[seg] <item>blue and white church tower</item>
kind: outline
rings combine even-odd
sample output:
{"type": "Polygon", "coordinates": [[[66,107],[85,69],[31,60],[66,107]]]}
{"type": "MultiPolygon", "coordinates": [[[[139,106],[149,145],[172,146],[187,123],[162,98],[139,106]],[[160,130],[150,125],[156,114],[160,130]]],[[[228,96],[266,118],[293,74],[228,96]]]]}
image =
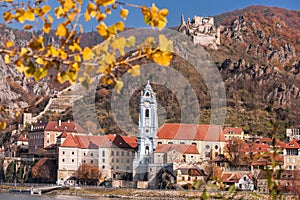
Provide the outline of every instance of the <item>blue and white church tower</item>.
{"type": "Polygon", "coordinates": [[[154,139],[156,138],[156,132],[158,128],[158,123],[157,106],[156,97],[148,80],[148,83],[145,88],[141,93],[140,101],[139,108],[140,106],[139,121],[139,135],[137,136],[138,140],[138,151],[134,160],[133,161],[133,181],[141,181],[143,180],[147,182],[149,174],[149,167],[153,162],[153,157],[155,148],[156,148],[154,139]]]}

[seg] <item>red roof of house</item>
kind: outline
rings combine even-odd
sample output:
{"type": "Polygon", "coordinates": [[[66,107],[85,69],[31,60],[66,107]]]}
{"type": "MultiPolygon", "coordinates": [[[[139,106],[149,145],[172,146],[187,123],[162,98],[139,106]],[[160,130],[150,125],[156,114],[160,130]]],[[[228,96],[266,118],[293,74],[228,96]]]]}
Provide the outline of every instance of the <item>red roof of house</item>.
{"type": "Polygon", "coordinates": [[[62,132],[64,131],[69,132],[82,133],[86,133],[86,131],[78,124],[74,122],[60,122],[60,125],[58,121],[49,121],[46,126],[45,129],[45,131],[57,131],[62,132]]]}
{"type": "Polygon", "coordinates": [[[251,179],[254,177],[249,173],[250,174],[246,173],[239,173],[229,172],[225,172],[222,174],[222,178],[221,178],[224,183],[236,183],[245,175],[249,176],[247,177],[251,179]]]}
{"type": "Polygon", "coordinates": [[[17,140],[18,141],[28,142],[28,138],[26,138],[22,135],[20,135],[17,140]]]}
{"type": "Polygon", "coordinates": [[[157,136],[160,139],[170,139],[187,140],[191,140],[210,141],[225,141],[225,139],[222,131],[222,127],[219,125],[196,124],[169,124],[167,123],[158,129],[157,136]]]}
{"type": "Polygon", "coordinates": [[[63,131],[59,136],[58,134],[57,138],[66,138],[68,134],[66,131],[63,131]]]}
{"type": "Polygon", "coordinates": [[[117,135],[104,135],[100,136],[84,135],[77,135],[73,136],[72,134],[68,134],[65,140],[62,144],[61,147],[74,147],[86,149],[96,149],[100,147],[109,147],[130,148],[136,148],[137,146],[137,139],[133,137],[129,137],[117,135]]]}
{"type": "Polygon", "coordinates": [[[290,148],[295,149],[299,149],[300,147],[299,143],[300,141],[293,139],[293,140],[289,142],[289,143],[285,145],[285,148],[292,149],[290,148]]]}
{"type": "Polygon", "coordinates": [[[243,131],[242,128],[238,127],[227,127],[223,130],[223,134],[230,134],[241,135],[243,131]]]}
{"type": "Polygon", "coordinates": [[[155,152],[156,153],[166,153],[175,150],[177,152],[184,154],[199,154],[199,152],[195,145],[177,144],[160,144],[156,147],[155,152]]]}

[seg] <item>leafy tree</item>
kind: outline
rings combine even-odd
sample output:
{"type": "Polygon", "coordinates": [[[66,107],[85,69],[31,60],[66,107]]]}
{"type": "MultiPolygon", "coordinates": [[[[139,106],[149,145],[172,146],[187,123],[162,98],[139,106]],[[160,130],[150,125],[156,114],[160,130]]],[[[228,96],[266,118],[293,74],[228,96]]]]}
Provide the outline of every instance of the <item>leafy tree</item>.
{"type": "Polygon", "coordinates": [[[224,153],[228,160],[230,161],[231,165],[235,166],[235,167],[241,164],[247,164],[245,163],[248,159],[248,157],[243,150],[243,147],[245,143],[246,142],[240,139],[233,139],[229,141],[224,148],[224,153]]]}
{"type": "MultiPolygon", "coordinates": [[[[163,66],[168,66],[172,57],[172,43],[165,36],[160,35],[158,43],[152,38],[148,38],[141,44],[136,44],[134,35],[127,38],[121,37],[117,37],[118,33],[124,31],[125,27],[124,23],[129,12],[125,7],[133,7],[141,10],[145,23],[153,28],[163,29],[166,26],[168,11],[167,9],[158,9],[154,3],[151,8],[144,5],[134,5],[129,3],[112,0],[90,0],[87,2],[80,0],[57,0],[56,7],[49,5],[47,0],[31,0],[22,2],[15,0],[4,0],[0,2],[0,7],[5,8],[3,15],[6,24],[16,23],[23,25],[24,30],[31,31],[32,35],[31,40],[24,46],[18,46],[14,42],[7,38],[3,38],[3,42],[0,46],[0,52],[7,64],[13,64],[17,67],[18,71],[22,72],[28,77],[34,77],[36,81],[46,77],[50,69],[56,69],[57,72],[55,80],[61,83],[66,82],[75,83],[77,80],[87,86],[91,83],[94,73],[100,73],[104,74],[103,83],[115,85],[118,92],[122,88],[123,84],[121,80],[115,76],[114,72],[119,66],[127,67],[128,72],[137,77],[140,73],[139,65],[133,63],[142,58],[147,58],[163,66]],[[92,21],[97,22],[97,33],[107,40],[95,48],[85,47],[80,46],[81,38],[84,28],[80,21],[83,16],[85,23],[92,21]],[[106,25],[104,21],[114,12],[119,12],[120,20],[110,26],[106,25]],[[59,45],[46,44],[45,37],[53,32],[59,41],[59,45]],[[137,46],[137,53],[129,59],[126,59],[124,48],[137,46]],[[121,57],[116,57],[119,51],[121,57]]],[[[0,123],[0,129],[6,129],[6,124],[3,119],[0,123]]]]}
{"type": "Polygon", "coordinates": [[[85,184],[96,184],[100,181],[101,175],[101,171],[97,168],[99,167],[87,164],[82,164],[78,169],[76,173],[76,177],[85,184]]]}

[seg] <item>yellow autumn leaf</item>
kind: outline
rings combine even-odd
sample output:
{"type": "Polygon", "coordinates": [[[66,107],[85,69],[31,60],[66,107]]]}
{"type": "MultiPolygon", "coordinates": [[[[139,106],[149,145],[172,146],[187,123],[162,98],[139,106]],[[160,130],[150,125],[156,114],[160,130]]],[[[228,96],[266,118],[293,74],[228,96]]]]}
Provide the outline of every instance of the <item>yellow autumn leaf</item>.
{"type": "Polygon", "coordinates": [[[120,15],[125,21],[127,17],[129,12],[127,9],[122,9],[120,12],[120,15]]]}
{"type": "Polygon", "coordinates": [[[36,61],[36,63],[41,65],[45,63],[44,62],[43,58],[37,58],[36,61]]]}
{"type": "Polygon", "coordinates": [[[0,130],[4,130],[6,127],[6,122],[0,122],[0,130]]]}
{"type": "Polygon", "coordinates": [[[28,51],[26,48],[22,47],[20,53],[20,57],[21,57],[27,53],[28,51]]]}
{"type": "Polygon", "coordinates": [[[125,55],[125,51],[124,50],[126,43],[126,39],[123,37],[119,38],[118,38],[113,41],[111,45],[112,48],[116,50],[119,50],[120,54],[123,56],[125,55]]]}
{"type": "Polygon", "coordinates": [[[104,37],[108,36],[107,35],[107,27],[104,22],[102,22],[97,26],[97,30],[100,35],[104,37]]]}
{"type": "Polygon", "coordinates": [[[48,19],[50,23],[53,23],[53,17],[50,15],[48,15],[48,19]]]}
{"type": "Polygon", "coordinates": [[[61,7],[57,7],[55,10],[55,14],[58,20],[63,14],[64,16],[65,12],[63,8],[61,7]]]}
{"type": "Polygon", "coordinates": [[[124,31],[125,27],[124,23],[121,21],[119,23],[118,21],[115,25],[116,29],[121,32],[124,31]]]}
{"type": "Polygon", "coordinates": [[[43,27],[43,31],[48,34],[50,32],[52,24],[47,22],[45,22],[43,27]]]}
{"type": "Polygon", "coordinates": [[[159,11],[159,14],[165,17],[168,15],[168,10],[167,9],[163,9],[159,11]]]}
{"type": "Polygon", "coordinates": [[[120,94],[120,92],[123,87],[124,83],[121,81],[116,81],[115,87],[118,94],[119,92],[120,94]]]}
{"type": "Polygon", "coordinates": [[[83,60],[88,60],[92,59],[93,55],[93,53],[91,49],[87,47],[85,47],[82,54],[83,58],[83,60]]]}
{"type": "Polygon", "coordinates": [[[14,45],[14,42],[13,41],[9,41],[7,42],[6,43],[6,47],[8,48],[14,45]]]}
{"type": "Polygon", "coordinates": [[[72,8],[75,7],[75,2],[72,0],[65,0],[63,5],[64,7],[64,11],[67,12],[72,8]]]}
{"type": "Polygon", "coordinates": [[[90,21],[91,17],[90,19],[90,15],[88,11],[86,11],[84,15],[85,22],[86,21],[90,21]]]}
{"type": "Polygon", "coordinates": [[[128,70],[129,73],[134,77],[141,75],[140,74],[140,66],[139,65],[135,65],[131,67],[132,68],[128,70]]]}
{"type": "Polygon", "coordinates": [[[51,10],[51,7],[48,5],[44,5],[42,8],[43,13],[45,14],[51,10]]]}
{"type": "Polygon", "coordinates": [[[9,20],[13,17],[13,13],[12,15],[11,13],[7,11],[8,12],[4,12],[3,15],[3,17],[6,22],[11,21],[9,20]]]}
{"type": "Polygon", "coordinates": [[[158,64],[162,65],[163,66],[169,66],[172,58],[172,53],[168,52],[157,52],[152,55],[152,59],[158,64]]]}
{"type": "Polygon", "coordinates": [[[135,39],[137,39],[133,36],[130,36],[126,41],[126,47],[130,47],[135,45],[135,39]]]}
{"type": "Polygon", "coordinates": [[[24,25],[23,29],[28,30],[32,29],[33,26],[31,25],[25,24],[27,25],[24,25]]]}
{"type": "Polygon", "coordinates": [[[97,13],[96,16],[97,21],[99,22],[104,20],[104,18],[105,20],[107,16],[105,15],[107,14],[102,13],[97,13]]]}
{"type": "Polygon", "coordinates": [[[105,11],[105,13],[110,15],[111,13],[111,9],[110,8],[106,8],[105,11]]]}
{"type": "Polygon", "coordinates": [[[36,20],[35,19],[34,13],[30,10],[27,10],[24,14],[24,16],[25,20],[32,21],[36,20]]]}
{"type": "Polygon", "coordinates": [[[53,57],[55,57],[59,55],[59,51],[53,46],[50,47],[50,52],[53,57]]]}
{"type": "Polygon", "coordinates": [[[56,31],[56,35],[59,36],[63,37],[66,36],[67,32],[67,30],[63,24],[61,24],[57,27],[56,31]]]}
{"type": "Polygon", "coordinates": [[[9,64],[11,61],[11,59],[9,55],[7,54],[5,54],[4,57],[5,64],[9,64]]]}
{"type": "Polygon", "coordinates": [[[159,46],[160,50],[165,51],[171,51],[169,52],[173,51],[173,42],[167,39],[165,35],[161,34],[159,36],[159,46]]]}

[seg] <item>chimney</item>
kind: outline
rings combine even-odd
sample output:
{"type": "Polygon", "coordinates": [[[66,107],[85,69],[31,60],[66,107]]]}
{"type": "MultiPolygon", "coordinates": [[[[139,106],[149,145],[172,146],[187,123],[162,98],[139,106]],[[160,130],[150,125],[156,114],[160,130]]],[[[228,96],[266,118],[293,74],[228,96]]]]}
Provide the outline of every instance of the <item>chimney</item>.
{"type": "Polygon", "coordinates": [[[58,125],[60,128],[61,124],[61,120],[58,120],[58,125]]]}

